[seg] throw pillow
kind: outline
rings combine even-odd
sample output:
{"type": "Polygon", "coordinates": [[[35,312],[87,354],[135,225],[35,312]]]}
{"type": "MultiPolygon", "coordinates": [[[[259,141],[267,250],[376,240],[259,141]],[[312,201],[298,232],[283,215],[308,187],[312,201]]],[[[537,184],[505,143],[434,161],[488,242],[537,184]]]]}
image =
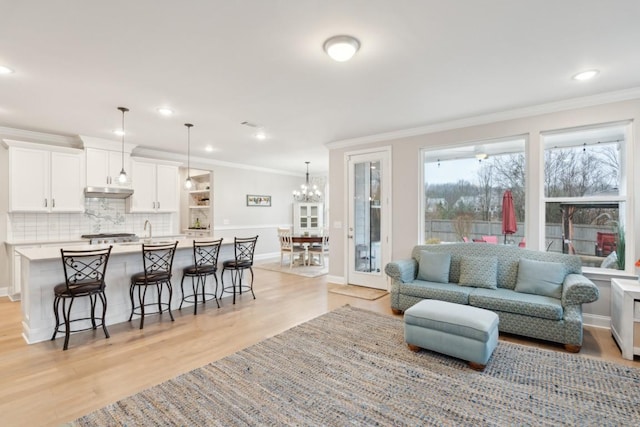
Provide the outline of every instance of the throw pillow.
{"type": "Polygon", "coordinates": [[[548,262],[525,259],[520,259],[519,263],[517,280],[515,288],[515,291],[520,292],[551,297],[561,299],[563,281],[566,275],[566,269],[563,263],[548,262]]]}
{"type": "Polygon", "coordinates": [[[441,283],[449,283],[449,276],[451,255],[447,253],[438,253],[426,251],[421,251],[417,279],[422,280],[441,283]]]}
{"type": "Polygon", "coordinates": [[[459,284],[465,286],[477,287],[491,289],[497,289],[497,272],[498,262],[496,257],[473,257],[470,256],[461,258],[460,263],[460,275],[459,284]]]}

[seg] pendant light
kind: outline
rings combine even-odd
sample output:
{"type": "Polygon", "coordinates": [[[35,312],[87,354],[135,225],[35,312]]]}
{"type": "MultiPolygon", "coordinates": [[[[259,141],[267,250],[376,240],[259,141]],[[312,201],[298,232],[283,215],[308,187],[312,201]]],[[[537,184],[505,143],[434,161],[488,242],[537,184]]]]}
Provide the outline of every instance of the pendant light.
{"type": "Polygon", "coordinates": [[[121,170],[118,178],[119,184],[123,184],[127,182],[127,176],[126,172],[124,168],[124,144],[125,134],[124,119],[125,113],[129,111],[129,109],[125,107],[117,107],[122,113],[122,129],[121,127],[122,134],[121,139],[122,137],[122,157],[121,170]]]}
{"type": "Polygon", "coordinates": [[[309,178],[309,166],[310,162],[306,160],[306,178],[305,183],[300,185],[300,190],[294,190],[293,193],[294,200],[302,202],[322,202],[322,194],[318,189],[317,185],[310,185],[309,178]]]}
{"type": "Polygon", "coordinates": [[[191,189],[193,184],[192,181],[190,174],[190,130],[192,126],[193,128],[193,124],[189,123],[185,123],[184,126],[186,126],[188,131],[188,165],[187,178],[185,182],[185,188],[187,189],[191,189]]]}

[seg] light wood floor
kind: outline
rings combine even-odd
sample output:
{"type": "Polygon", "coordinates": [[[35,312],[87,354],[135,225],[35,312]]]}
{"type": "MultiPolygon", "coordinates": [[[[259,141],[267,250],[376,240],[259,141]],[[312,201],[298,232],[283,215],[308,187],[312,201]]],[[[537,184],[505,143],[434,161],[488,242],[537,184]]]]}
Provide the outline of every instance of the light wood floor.
{"type": "MultiPolygon", "coordinates": [[[[101,332],[90,331],[72,336],[69,351],[62,351],[62,339],[29,345],[22,340],[20,305],[0,297],[0,425],[5,426],[21,426],[60,425],[98,408],[185,372],[221,358],[345,304],[391,315],[388,296],[372,301],[345,296],[327,292],[326,277],[308,278],[263,270],[256,270],[255,288],[257,300],[244,294],[234,306],[227,298],[220,309],[210,302],[195,317],[191,309],[175,310],[176,322],[170,322],[167,315],[162,319],[147,317],[144,330],[139,331],[137,322],[114,325],[109,328],[111,339],[105,339],[101,332]]],[[[587,327],[581,354],[640,367],[640,359],[624,361],[608,330],[587,327]]],[[[561,346],[501,334],[501,339],[560,351],[564,351],[561,346]]]]}

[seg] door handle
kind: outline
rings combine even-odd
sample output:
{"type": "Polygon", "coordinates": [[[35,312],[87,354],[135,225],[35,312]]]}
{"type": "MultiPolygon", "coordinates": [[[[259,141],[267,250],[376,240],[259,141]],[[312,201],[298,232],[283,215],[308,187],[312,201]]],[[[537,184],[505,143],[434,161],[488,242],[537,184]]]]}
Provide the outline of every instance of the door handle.
{"type": "Polygon", "coordinates": [[[353,239],[353,235],[349,235],[347,236],[349,239],[353,239]]]}

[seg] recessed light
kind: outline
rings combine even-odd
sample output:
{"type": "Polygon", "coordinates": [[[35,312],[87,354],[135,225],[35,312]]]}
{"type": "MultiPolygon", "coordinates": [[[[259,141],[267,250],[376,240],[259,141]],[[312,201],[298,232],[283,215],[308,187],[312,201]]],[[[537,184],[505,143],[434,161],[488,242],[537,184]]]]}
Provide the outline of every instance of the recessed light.
{"type": "Polygon", "coordinates": [[[126,134],[122,129],[115,129],[113,132],[114,134],[118,136],[122,136],[126,134]]]}
{"type": "Polygon", "coordinates": [[[584,81],[589,80],[599,74],[598,70],[592,69],[594,70],[589,70],[581,72],[573,76],[573,80],[584,81]]]}
{"type": "Polygon", "coordinates": [[[0,66],[0,75],[3,75],[10,74],[14,73],[14,70],[5,66],[0,66]]]}
{"type": "Polygon", "coordinates": [[[208,152],[213,152],[214,150],[212,146],[211,145],[207,145],[205,148],[205,151],[208,152]]]}
{"type": "Polygon", "coordinates": [[[174,114],[174,112],[171,108],[165,107],[159,107],[161,108],[157,108],[157,112],[162,115],[165,116],[170,116],[174,114]]]}
{"type": "Polygon", "coordinates": [[[350,60],[358,50],[360,46],[360,42],[354,37],[345,35],[340,35],[332,37],[325,41],[323,47],[326,53],[333,59],[338,62],[344,62],[350,60]]]}
{"type": "Polygon", "coordinates": [[[255,138],[261,141],[266,139],[267,136],[266,136],[265,132],[260,130],[261,131],[256,132],[255,134],[255,138]]]}

